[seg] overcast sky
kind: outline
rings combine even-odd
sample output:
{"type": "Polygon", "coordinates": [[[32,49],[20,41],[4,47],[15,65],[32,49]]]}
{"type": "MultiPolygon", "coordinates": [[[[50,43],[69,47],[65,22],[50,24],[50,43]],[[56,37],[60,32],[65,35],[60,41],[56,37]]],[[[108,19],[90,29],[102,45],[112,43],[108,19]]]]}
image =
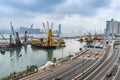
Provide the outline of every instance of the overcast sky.
{"type": "Polygon", "coordinates": [[[99,31],[104,29],[106,24],[106,20],[111,20],[109,19],[113,18],[116,20],[120,21],[120,4],[119,0],[0,0],[0,27],[9,28],[10,28],[10,21],[12,22],[14,27],[16,28],[21,26],[25,26],[29,27],[33,22],[34,27],[38,27],[43,28],[42,26],[42,22],[46,23],[48,20],[51,24],[52,21],[54,24],[53,28],[56,29],[60,23],[62,26],[62,30],[67,32],[71,31],[75,32],[82,31],[95,31],[95,29],[99,31]]]}

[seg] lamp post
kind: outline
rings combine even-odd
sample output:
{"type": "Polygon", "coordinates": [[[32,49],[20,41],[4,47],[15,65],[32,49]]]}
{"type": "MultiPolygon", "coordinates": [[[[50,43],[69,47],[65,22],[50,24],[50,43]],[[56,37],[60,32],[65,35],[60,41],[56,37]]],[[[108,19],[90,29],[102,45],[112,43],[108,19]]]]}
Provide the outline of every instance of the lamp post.
{"type": "MultiPolygon", "coordinates": [[[[83,56],[83,72],[82,72],[84,75],[84,53],[83,56]]],[[[78,49],[81,51],[82,49],[83,48],[78,49]]]]}

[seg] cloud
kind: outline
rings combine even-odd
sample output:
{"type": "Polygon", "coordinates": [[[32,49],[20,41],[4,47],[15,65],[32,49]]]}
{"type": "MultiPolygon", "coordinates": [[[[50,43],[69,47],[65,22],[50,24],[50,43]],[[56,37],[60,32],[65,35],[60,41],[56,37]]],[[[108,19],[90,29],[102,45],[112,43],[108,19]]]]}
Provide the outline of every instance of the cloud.
{"type": "Polygon", "coordinates": [[[53,22],[55,27],[57,28],[58,26],[58,24],[62,24],[62,28],[64,28],[64,31],[68,30],[68,28],[71,30],[82,30],[80,31],[87,30],[94,30],[95,28],[100,29],[106,28],[105,27],[105,21],[110,19],[113,18],[120,19],[119,17],[118,17],[120,13],[119,8],[119,1],[115,0],[1,0],[0,3],[0,23],[1,21],[0,26],[9,26],[9,22],[12,21],[14,25],[18,27],[19,26],[23,25],[24,26],[28,26],[33,23],[34,25],[39,27],[42,26],[41,22],[47,22],[45,21],[53,22]]]}
{"type": "Polygon", "coordinates": [[[15,10],[16,8],[16,14],[18,10],[18,12],[23,12],[23,14],[29,12],[36,13],[45,14],[49,13],[50,15],[50,13],[54,14],[55,13],[60,15],[60,14],[64,15],[65,14],[72,14],[87,15],[94,15],[96,11],[98,8],[108,6],[110,1],[108,0],[73,0],[75,1],[71,0],[65,0],[67,1],[61,0],[51,0],[53,1],[49,0],[2,0],[0,3],[1,3],[14,9],[15,10]]]}
{"type": "Polygon", "coordinates": [[[2,0],[1,3],[6,5],[17,9],[21,11],[24,11],[28,12],[26,11],[33,12],[39,12],[44,13],[45,12],[49,12],[53,11],[54,7],[55,6],[63,2],[65,0],[51,0],[53,1],[49,0],[2,0]]]}
{"type": "Polygon", "coordinates": [[[110,0],[73,0],[75,1],[71,0],[68,0],[66,3],[62,4],[57,7],[56,8],[57,12],[61,14],[63,13],[66,14],[78,14],[84,16],[91,16],[96,15],[96,11],[100,9],[98,8],[103,8],[109,6],[110,0]]]}

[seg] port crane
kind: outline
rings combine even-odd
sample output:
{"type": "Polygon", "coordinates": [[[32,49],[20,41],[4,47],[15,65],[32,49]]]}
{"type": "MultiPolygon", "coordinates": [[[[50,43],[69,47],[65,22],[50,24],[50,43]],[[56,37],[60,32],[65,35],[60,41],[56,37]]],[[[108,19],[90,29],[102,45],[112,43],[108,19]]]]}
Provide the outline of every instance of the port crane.
{"type": "MultiPolygon", "coordinates": [[[[11,21],[10,23],[11,27],[14,38],[14,43],[9,45],[12,47],[13,46],[14,47],[18,46],[22,46],[20,39],[19,34],[17,31],[15,36],[15,32],[11,21]]],[[[12,35],[9,37],[12,38],[12,35]]],[[[11,41],[12,39],[9,40],[11,41]]],[[[11,43],[11,42],[10,42],[10,43],[11,43]]]]}
{"type": "Polygon", "coordinates": [[[93,42],[91,35],[91,33],[88,33],[88,35],[85,39],[88,44],[92,42],[93,42]]]}
{"type": "MultiPolygon", "coordinates": [[[[52,31],[53,22],[52,24],[51,22],[51,28],[49,28],[49,22],[47,20],[47,28],[48,34],[47,35],[46,42],[45,46],[53,46],[54,44],[53,36],[52,31]]],[[[43,22],[43,27],[45,28],[45,24],[43,22]]],[[[45,30],[46,30],[47,29],[45,29],[45,30]]]]}
{"type": "MultiPolygon", "coordinates": [[[[49,22],[47,22],[48,32],[47,31],[47,36],[45,42],[42,42],[44,41],[40,39],[38,40],[33,40],[31,43],[32,46],[41,48],[45,48],[49,49],[58,47],[62,46],[60,47],[64,46],[63,47],[65,46],[61,45],[65,43],[64,40],[57,40],[57,42],[54,41],[53,36],[52,30],[53,24],[52,22],[51,24],[51,28],[49,28],[50,26],[49,27],[49,22]]],[[[46,24],[42,23],[45,31],[46,31],[45,25],[46,24]]]]}
{"type": "Polygon", "coordinates": [[[43,23],[42,23],[44,30],[45,34],[46,32],[47,34],[45,24],[43,23]]]}
{"type": "Polygon", "coordinates": [[[5,38],[1,32],[0,33],[0,34],[4,40],[8,43],[7,39],[5,38]]]}
{"type": "Polygon", "coordinates": [[[12,33],[14,37],[14,44],[15,42],[15,32],[13,27],[12,22],[10,22],[12,33]]]}

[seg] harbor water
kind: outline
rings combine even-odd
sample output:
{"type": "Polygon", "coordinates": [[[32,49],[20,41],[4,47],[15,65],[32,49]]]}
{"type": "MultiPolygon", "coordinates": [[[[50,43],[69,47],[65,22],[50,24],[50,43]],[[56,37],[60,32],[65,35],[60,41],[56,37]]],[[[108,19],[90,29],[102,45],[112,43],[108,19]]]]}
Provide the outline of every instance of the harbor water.
{"type": "Polygon", "coordinates": [[[80,50],[78,49],[82,47],[86,44],[84,43],[85,42],[81,43],[78,41],[77,40],[79,39],[65,39],[65,41],[66,47],[54,49],[50,49],[48,50],[44,49],[32,48],[31,45],[23,46],[19,48],[15,48],[5,51],[5,53],[1,53],[0,56],[0,78],[4,77],[10,74],[11,73],[16,72],[14,71],[19,72],[25,70],[28,65],[29,65],[29,66],[34,64],[38,66],[42,66],[43,65],[48,61],[50,61],[54,59],[55,58],[62,58],[67,56],[71,54],[74,54],[80,50]]]}

